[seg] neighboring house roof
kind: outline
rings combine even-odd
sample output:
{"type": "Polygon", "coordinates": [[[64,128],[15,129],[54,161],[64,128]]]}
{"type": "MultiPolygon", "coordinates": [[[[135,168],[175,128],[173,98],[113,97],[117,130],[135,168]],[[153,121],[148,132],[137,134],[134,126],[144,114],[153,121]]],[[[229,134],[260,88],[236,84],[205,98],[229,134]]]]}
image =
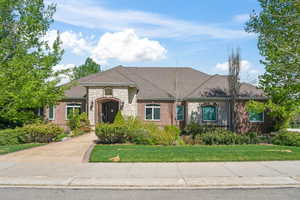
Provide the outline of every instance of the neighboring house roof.
{"type": "MultiPolygon", "coordinates": [[[[97,73],[77,80],[79,85],[73,87],[65,93],[67,98],[84,97],[86,94],[85,86],[124,86],[135,87],[139,89],[138,95],[138,99],[142,100],[171,99],[184,100],[206,98],[218,98],[222,97],[225,98],[229,96],[228,76],[216,75],[209,75],[194,69],[186,67],[128,67],[118,66],[106,71],[97,73]]],[[[241,96],[247,98],[259,98],[264,97],[263,91],[250,84],[242,83],[241,86],[241,96]]]]}

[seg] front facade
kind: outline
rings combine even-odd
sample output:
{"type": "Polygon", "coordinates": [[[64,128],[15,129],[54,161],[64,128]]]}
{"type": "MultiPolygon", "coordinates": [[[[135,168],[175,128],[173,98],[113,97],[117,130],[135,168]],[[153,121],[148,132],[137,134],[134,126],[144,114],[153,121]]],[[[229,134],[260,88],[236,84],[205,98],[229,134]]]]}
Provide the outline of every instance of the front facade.
{"type": "MultiPolygon", "coordinates": [[[[214,125],[222,127],[229,127],[231,121],[230,110],[230,97],[228,94],[228,77],[219,75],[209,75],[190,68],[170,68],[148,67],[127,67],[119,66],[109,70],[95,74],[79,79],[77,85],[70,88],[66,93],[66,98],[55,106],[46,109],[47,118],[51,121],[65,127],[68,120],[68,114],[77,109],[81,112],[86,112],[92,125],[99,123],[112,123],[118,110],[122,112],[123,116],[136,117],[143,121],[155,123],[161,126],[170,125],[175,125],[181,128],[192,122],[214,125]]],[[[263,113],[255,114],[247,113],[245,109],[245,104],[248,100],[252,99],[264,101],[266,99],[263,95],[262,91],[249,84],[241,84],[241,94],[237,106],[241,116],[238,125],[241,132],[256,131],[266,132],[268,125],[267,116],[263,113]]]]}

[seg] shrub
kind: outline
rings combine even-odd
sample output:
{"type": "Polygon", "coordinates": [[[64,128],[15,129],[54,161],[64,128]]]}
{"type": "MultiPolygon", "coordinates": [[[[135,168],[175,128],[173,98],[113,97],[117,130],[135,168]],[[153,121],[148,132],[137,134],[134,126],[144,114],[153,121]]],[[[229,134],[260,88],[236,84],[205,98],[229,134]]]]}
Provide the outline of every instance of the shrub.
{"type": "Polygon", "coordinates": [[[95,131],[98,138],[101,144],[102,143],[106,144],[123,143],[129,141],[128,128],[128,126],[119,124],[98,124],[95,131]]]}
{"type": "Polygon", "coordinates": [[[30,143],[32,142],[43,143],[47,143],[51,142],[59,135],[63,133],[64,133],[64,129],[61,128],[57,125],[52,123],[48,123],[46,124],[33,124],[27,125],[22,128],[24,130],[26,137],[26,142],[30,143]]]}
{"type": "Polygon", "coordinates": [[[157,144],[164,145],[172,145],[176,144],[176,140],[177,142],[179,138],[180,130],[175,126],[165,126],[164,129],[156,133],[159,133],[157,140],[157,144]]]}
{"type": "Polygon", "coordinates": [[[210,132],[205,133],[201,135],[197,135],[195,138],[195,140],[197,140],[198,144],[201,140],[202,144],[211,145],[225,145],[244,144],[255,144],[259,142],[259,140],[256,133],[250,133],[243,135],[239,135],[230,131],[220,128],[218,128],[210,132]]]}
{"type": "Polygon", "coordinates": [[[1,130],[0,133],[0,146],[5,145],[10,145],[21,144],[26,143],[27,139],[26,134],[22,128],[18,128],[14,129],[9,129],[1,130]]]}
{"type": "Polygon", "coordinates": [[[208,132],[211,132],[217,129],[217,127],[216,126],[208,125],[201,125],[195,122],[191,122],[191,123],[187,125],[187,126],[182,133],[182,135],[192,135],[192,136],[194,139],[196,135],[200,135],[208,132]]]}
{"type": "Polygon", "coordinates": [[[54,141],[58,142],[63,140],[65,138],[69,136],[68,134],[64,133],[57,135],[54,139],[54,141]]]}
{"type": "Polygon", "coordinates": [[[281,131],[280,131],[273,137],[272,142],[272,143],[277,145],[292,146],[296,146],[300,147],[300,133],[296,132],[290,132],[283,130],[281,131]]]}
{"type": "Polygon", "coordinates": [[[115,123],[122,124],[126,121],[125,120],[121,112],[122,111],[118,111],[115,117],[114,122],[115,123]]]}
{"type": "Polygon", "coordinates": [[[129,143],[149,145],[171,145],[176,144],[179,138],[180,131],[177,127],[173,126],[167,126],[163,129],[156,125],[152,123],[144,123],[134,118],[128,118],[123,121],[119,121],[115,123],[111,124],[98,124],[95,131],[100,143],[110,144],[119,143],[129,143]]]}
{"type": "Polygon", "coordinates": [[[136,129],[131,129],[129,132],[129,136],[130,134],[129,142],[136,144],[145,145],[152,145],[154,144],[154,140],[153,137],[151,137],[149,130],[148,130],[144,128],[140,128],[136,129]]]}
{"type": "Polygon", "coordinates": [[[72,132],[72,136],[76,136],[81,135],[83,134],[91,131],[90,124],[88,117],[89,116],[85,113],[81,113],[80,115],[78,110],[74,110],[76,111],[71,115],[69,116],[68,125],[70,129],[72,132]]]}

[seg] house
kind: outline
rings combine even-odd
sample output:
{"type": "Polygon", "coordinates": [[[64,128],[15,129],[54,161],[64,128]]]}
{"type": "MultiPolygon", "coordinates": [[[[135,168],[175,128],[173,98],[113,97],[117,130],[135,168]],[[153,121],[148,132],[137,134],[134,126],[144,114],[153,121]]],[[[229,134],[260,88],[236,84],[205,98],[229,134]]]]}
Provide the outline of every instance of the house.
{"type": "MultiPolygon", "coordinates": [[[[176,125],[182,128],[187,124],[193,121],[202,124],[211,124],[223,127],[228,127],[231,119],[230,112],[230,99],[228,83],[228,76],[220,75],[209,75],[191,68],[183,67],[128,67],[118,66],[106,71],[84,77],[78,80],[78,84],[74,86],[65,92],[65,99],[60,102],[55,106],[48,107],[46,113],[48,119],[62,126],[66,126],[68,115],[77,109],[88,114],[89,120],[93,126],[98,123],[106,123],[113,122],[116,113],[120,110],[124,116],[130,116],[137,117],[141,120],[155,123],[161,126],[168,125],[176,125]]],[[[265,131],[268,126],[268,121],[263,113],[246,113],[245,104],[248,100],[253,99],[262,101],[267,100],[263,92],[252,85],[244,83],[241,86],[241,91],[237,107],[238,105],[240,116],[239,127],[242,133],[252,130],[265,131]]]]}

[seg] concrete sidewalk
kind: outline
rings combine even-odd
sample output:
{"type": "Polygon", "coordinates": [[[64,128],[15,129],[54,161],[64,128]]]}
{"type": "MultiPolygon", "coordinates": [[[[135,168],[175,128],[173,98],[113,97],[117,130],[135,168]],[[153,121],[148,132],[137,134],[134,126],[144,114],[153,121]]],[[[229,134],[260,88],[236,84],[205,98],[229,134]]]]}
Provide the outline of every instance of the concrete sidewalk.
{"type": "Polygon", "coordinates": [[[16,186],[77,187],[114,187],[173,188],[183,187],[183,188],[206,187],[248,187],[252,186],[257,187],[270,186],[274,187],[283,186],[300,186],[300,161],[253,162],[183,163],[84,163],[83,160],[96,138],[95,134],[88,134],[79,137],[64,141],[9,154],[0,156],[0,186],[16,186]]]}
{"type": "Polygon", "coordinates": [[[166,188],[224,187],[263,187],[268,186],[275,187],[300,186],[300,161],[251,162],[237,162],[215,163],[68,163],[34,163],[26,162],[22,163],[18,162],[6,162],[0,161],[0,186],[35,186],[72,187],[90,187],[94,188],[103,187],[121,187],[166,188]]]}

